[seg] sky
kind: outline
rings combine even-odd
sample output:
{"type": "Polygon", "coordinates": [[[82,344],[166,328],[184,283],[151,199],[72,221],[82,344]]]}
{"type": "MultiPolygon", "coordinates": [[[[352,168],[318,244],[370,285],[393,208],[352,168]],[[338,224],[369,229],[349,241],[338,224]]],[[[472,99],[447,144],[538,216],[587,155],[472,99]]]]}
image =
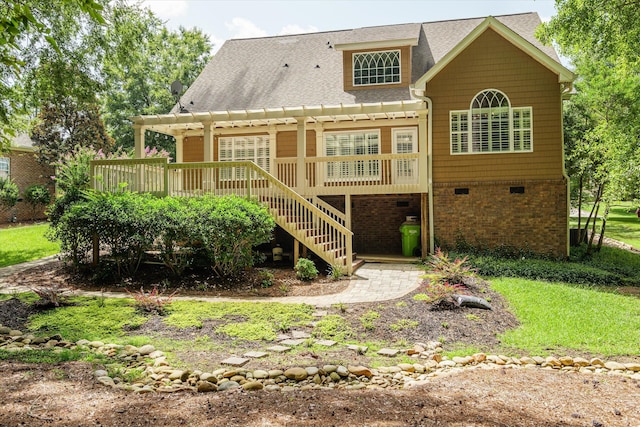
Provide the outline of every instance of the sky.
{"type": "Polygon", "coordinates": [[[241,0],[229,1],[207,0],[143,0],[143,5],[148,7],[172,29],[182,26],[188,28],[198,27],[207,34],[214,45],[214,54],[227,39],[257,37],[346,29],[391,24],[426,22],[454,19],[492,16],[528,12],[537,12],[542,20],[546,21],[555,14],[555,2],[551,0],[419,0],[343,0],[337,1],[295,0],[279,1],[241,0]]]}

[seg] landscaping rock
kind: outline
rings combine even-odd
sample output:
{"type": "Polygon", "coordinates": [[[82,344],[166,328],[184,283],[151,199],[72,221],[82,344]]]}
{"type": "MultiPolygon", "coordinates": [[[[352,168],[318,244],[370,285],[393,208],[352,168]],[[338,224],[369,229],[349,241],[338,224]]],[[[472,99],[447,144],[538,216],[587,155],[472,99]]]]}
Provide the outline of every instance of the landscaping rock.
{"type": "Polygon", "coordinates": [[[373,374],[371,370],[363,366],[357,365],[352,365],[348,366],[348,371],[353,374],[357,376],[364,376],[368,378],[372,378],[373,374]]]}
{"type": "Polygon", "coordinates": [[[218,384],[217,389],[219,391],[225,391],[237,388],[240,388],[240,384],[234,381],[226,381],[218,384]]]}
{"type": "Polygon", "coordinates": [[[290,379],[297,380],[295,381],[300,381],[305,379],[309,376],[308,375],[307,371],[303,368],[302,368],[297,367],[288,369],[284,372],[284,376],[290,379]]]}
{"type": "Polygon", "coordinates": [[[152,345],[142,345],[144,346],[140,347],[138,351],[140,355],[144,356],[149,355],[155,351],[155,347],[152,345]]]}
{"type": "Polygon", "coordinates": [[[197,391],[202,393],[209,392],[214,392],[218,390],[218,386],[210,381],[205,380],[203,381],[199,381],[197,384],[197,391]]]}
{"type": "Polygon", "coordinates": [[[222,361],[221,363],[224,364],[232,366],[239,367],[243,366],[247,363],[248,363],[250,359],[233,356],[222,361]]]}
{"type": "Polygon", "coordinates": [[[249,381],[242,385],[243,390],[252,391],[262,390],[264,386],[263,385],[262,383],[255,381],[249,381]]]}

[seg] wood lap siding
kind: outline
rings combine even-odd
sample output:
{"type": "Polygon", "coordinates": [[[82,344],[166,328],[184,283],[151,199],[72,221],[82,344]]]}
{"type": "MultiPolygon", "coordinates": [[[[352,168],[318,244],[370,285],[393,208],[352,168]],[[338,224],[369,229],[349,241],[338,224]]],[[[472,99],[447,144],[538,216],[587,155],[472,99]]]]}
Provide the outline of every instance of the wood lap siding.
{"type": "Polygon", "coordinates": [[[562,142],[560,89],[557,76],[493,31],[489,29],[475,41],[427,84],[427,94],[433,100],[433,146],[434,162],[433,176],[434,182],[507,180],[516,179],[558,179],[562,177],[562,142]],[[533,153],[472,154],[450,155],[449,111],[454,110],[468,110],[473,96],[485,89],[498,89],[508,96],[512,107],[532,106],[533,112],[533,153]]]}
{"type": "MultiPolygon", "coordinates": [[[[276,158],[292,158],[297,157],[297,131],[283,131],[277,133],[276,142],[276,158]]],[[[314,130],[306,130],[306,150],[305,157],[316,157],[316,138],[314,130]]]]}
{"type": "Polygon", "coordinates": [[[185,137],[183,141],[183,162],[202,162],[204,159],[204,152],[203,137],[191,136],[193,137],[185,137]]]}

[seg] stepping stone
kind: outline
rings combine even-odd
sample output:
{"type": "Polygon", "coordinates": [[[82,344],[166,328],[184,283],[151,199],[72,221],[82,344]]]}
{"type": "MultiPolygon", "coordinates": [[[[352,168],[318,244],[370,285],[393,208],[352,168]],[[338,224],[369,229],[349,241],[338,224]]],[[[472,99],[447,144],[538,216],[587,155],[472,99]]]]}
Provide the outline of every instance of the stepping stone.
{"type": "Polygon", "coordinates": [[[333,346],[336,344],[336,341],[330,340],[316,340],[315,342],[316,344],[328,347],[332,347],[333,346]]]}
{"type": "Polygon", "coordinates": [[[291,350],[291,347],[284,346],[280,345],[275,345],[277,346],[274,346],[267,348],[267,350],[280,353],[283,353],[291,350]]]}
{"type": "Polygon", "coordinates": [[[247,363],[248,363],[250,359],[246,358],[236,357],[238,356],[232,356],[222,361],[221,363],[224,364],[232,366],[239,367],[243,366],[247,363]]]}
{"type": "Polygon", "coordinates": [[[311,336],[310,334],[302,331],[293,331],[292,333],[292,337],[295,339],[303,339],[310,338],[311,336]]]}
{"type": "Polygon", "coordinates": [[[256,351],[252,351],[244,354],[243,353],[243,357],[248,358],[252,358],[257,359],[265,357],[269,354],[265,352],[256,351]]]}
{"type": "Polygon", "coordinates": [[[378,354],[383,356],[394,357],[401,352],[399,351],[401,350],[384,348],[382,349],[381,349],[377,352],[378,354]]]}
{"type": "Polygon", "coordinates": [[[322,317],[327,316],[328,312],[325,310],[318,310],[312,313],[313,318],[314,317],[322,317]]]}
{"type": "Polygon", "coordinates": [[[290,336],[286,334],[278,334],[276,338],[277,341],[283,341],[281,340],[291,339],[291,336],[290,336]]]}
{"type": "Polygon", "coordinates": [[[305,342],[305,339],[288,339],[280,342],[281,345],[294,346],[300,345],[301,344],[305,342]]]}
{"type": "Polygon", "coordinates": [[[347,345],[347,348],[356,352],[356,353],[363,354],[367,352],[368,351],[368,347],[366,346],[362,346],[356,345],[350,344],[352,345],[347,345]]]}

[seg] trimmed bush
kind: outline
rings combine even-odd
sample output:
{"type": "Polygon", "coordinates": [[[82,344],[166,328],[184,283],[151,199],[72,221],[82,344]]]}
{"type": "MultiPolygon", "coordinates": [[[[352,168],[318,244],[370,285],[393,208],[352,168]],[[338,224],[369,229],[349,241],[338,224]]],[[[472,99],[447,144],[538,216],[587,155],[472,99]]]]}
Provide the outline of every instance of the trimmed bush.
{"type": "Polygon", "coordinates": [[[299,258],[298,262],[294,268],[296,272],[296,277],[301,280],[305,281],[309,281],[315,279],[319,273],[313,261],[309,259],[303,258],[299,258]]]}
{"type": "Polygon", "coordinates": [[[40,208],[41,213],[43,207],[49,204],[51,200],[51,195],[48,189],[45,185],[38,184],[34,184],[26,188],[24,192],[24,200],[31,206],[32,214],[32,220],[35,220],[37,212],[40,208]]]}
{"type": "Polygon", "coordinates": [[[0,177],[0,212],[7,211],[16,205],[18,201],[19,197],[19,190],[16,184],[9,178],[0,177]]]}
{"type": "Polygon", "coordinates": [[[51,236],[60,240],[63,252],[77,266],[88,261],[94,237],[98,239],[102,251],[107,253],[114,263],[114,273],[118,276],[131,276],[136,273],[148,250],[159,249],[161,259],[174,274],[179,275],[202,254],[215,273],[222,277],[236,276],[246,268],[252,266],[255,258],[253,247],[269,241],[275,224],[265,207],[255,201],[235,196],[222,197],[176,198],[170,197],[159,199],[147,194],[129,193],[105,193],[85,192],[87,201],[74,204],[52,227],[51,236]]]}

